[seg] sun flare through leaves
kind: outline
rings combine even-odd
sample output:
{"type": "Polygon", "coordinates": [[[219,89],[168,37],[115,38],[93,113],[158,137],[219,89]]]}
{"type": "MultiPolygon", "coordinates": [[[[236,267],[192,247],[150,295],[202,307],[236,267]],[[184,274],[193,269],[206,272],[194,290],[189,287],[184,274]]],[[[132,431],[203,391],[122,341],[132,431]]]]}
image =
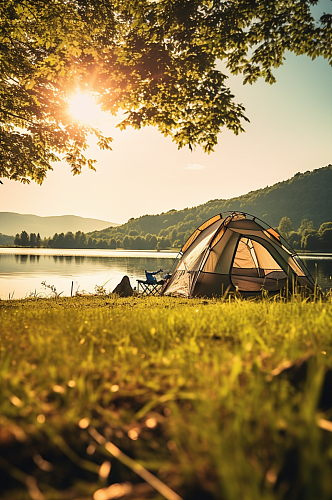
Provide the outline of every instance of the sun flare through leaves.
{"type": "Polygon", "coordinates": [[[99,106],[96,101],[93,95],[87,93],[83,93],[78,91],[70,97],[69,107],[69,111],[71,115],[74,119],[85,123],[89,125],[94,124],[100,119],[102,113],[99,106]]]}

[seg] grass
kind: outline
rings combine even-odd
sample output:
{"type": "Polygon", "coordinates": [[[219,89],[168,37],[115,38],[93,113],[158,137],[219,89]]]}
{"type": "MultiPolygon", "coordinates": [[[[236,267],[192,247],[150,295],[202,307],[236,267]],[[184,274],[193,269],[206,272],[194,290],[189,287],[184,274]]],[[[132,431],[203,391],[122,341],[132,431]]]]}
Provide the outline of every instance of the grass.
{"type": "Polygon", "coordinates": [[[332,302],[328,299],[310,302],[295,298],[288,302],[273,300],[188,300],[154,297],[136,297],[124,299],[104,296],[0,301],[0,451],[0,499],[106,500],[113,498],[135,499],[242,500],[272,499],[326,500],[332,498],[332,442],[329,374],[332,367],[332,302]],[[151,476],[138,475],[143,470],[149,471],[159,482],[159,491],[151,476]],[[292,363],[300,359],[297,369],[292,363]],[[328,397],[322,400],[322,390],[328,397]]]}

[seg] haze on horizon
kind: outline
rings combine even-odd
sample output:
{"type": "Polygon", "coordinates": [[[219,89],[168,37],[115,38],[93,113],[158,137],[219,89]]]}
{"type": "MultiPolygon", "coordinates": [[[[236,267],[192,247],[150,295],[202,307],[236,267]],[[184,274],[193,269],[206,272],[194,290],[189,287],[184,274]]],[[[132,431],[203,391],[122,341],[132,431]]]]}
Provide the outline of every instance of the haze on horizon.
{"type": "Polygon", "coordinates": [[[130,129],[122,132],[114,127],[119,120],[105,114],[100,125],[104,133],[113,137],[113,151],[100,151],[95,144],[91,144],[89,156],[97,159],[97,172],[86,170],[79,176],[73,177],[66,163],[56,163],[41,187],[34,183],[27,185],[5,179],[0,187],[0,211],[27,213],[43,216],[56,215],[75,215],[123,223],[130,218],[198,205],[216,198],[231,198],[288,179],[296,173],[323,167],[332,162],[331,140],[332,132],[332,100],[331,96],[332,80],[332,70],[327,61],[321,58],[312,61],[307,57],[288,54],[283,66],[274,72],[278,82],[271,86],[262,81],[249,85],[242,86],[242,77],[230,77],[228,81],[237,102],[243,103],[251,123],[245,124],[246,133],[236,136],[226,129],[219,137],[219,143],[212,154],[208,155],[198,148],[192,152],[187,149],[178,150],[175,144],[151,127],[137,131],[130,129]]]}

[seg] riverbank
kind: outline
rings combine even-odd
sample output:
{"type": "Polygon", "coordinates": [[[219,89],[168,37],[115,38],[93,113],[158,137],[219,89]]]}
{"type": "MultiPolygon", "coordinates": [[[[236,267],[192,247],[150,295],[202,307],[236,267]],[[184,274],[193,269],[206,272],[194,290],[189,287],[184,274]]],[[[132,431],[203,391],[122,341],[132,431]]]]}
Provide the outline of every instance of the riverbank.
{"type": "Polygon", "coordinates": [[[321,398],[322,389],[329,383],[329,371],[332,367],[331,330],[332,324],[332,304],[330,298],[314,303],[294,299],[287,303],[271,300],[249,301],[192,300],[135,297],[126,299],[104,296],[0,301],[0,437],[1,499],[27,499],[27,489],[32,499],[99,499],[116,498],[136,499],[179,498],[167,489],[158,494],[155,488],[162,483],[185,499],[253,499],[306,498],[330,499],[332,494],[331,465],[332,429],[330,402],[321,398]],[[162,482],[155,484],[149,475],[144,481],[136,472],[143,472],[138,463],[162,482]],[[291,367],[296,360],[301,368],[291,367]]]}
{"type": "MultiPolygon", "coordinates": [[[[132,288],[137,286],[137,280],[145,279],[145,270],[152,271],[163,269],[166,273],[174,267],[177,254],[170,252],[119,250],[32,249],[20,248],[0,249],[0,299],[13,298],[17,299],[35,296],[43,297],[47,294],[41,282],[45,282],[49,285],[56,287],[57,292],[65,296],[81,292],[95,293],[95,287],[105,286],[107,292],[113,291],[125,274],[129,276],[132,288]]],[[[321,254],[307,253],[301,254],[302,260],[317,283],[325,292],[332,287],[332,254],[321,254]]]]}

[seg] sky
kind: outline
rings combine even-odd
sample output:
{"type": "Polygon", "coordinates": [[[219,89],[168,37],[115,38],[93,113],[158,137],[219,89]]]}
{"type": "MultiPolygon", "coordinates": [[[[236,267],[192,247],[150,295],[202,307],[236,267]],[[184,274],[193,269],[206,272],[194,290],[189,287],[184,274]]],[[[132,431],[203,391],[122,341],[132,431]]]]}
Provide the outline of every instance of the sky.
{"type": "Polygon", "coordinates": [[[0,189],[0,212],[15,212],[42,216],[61,215],[75,215],[122,223],[131,218],[199,205],[213,199],[228,199],[287,179],[298,173],[332,164],[332,68],[322,57],[313,61],[307,57],[288,54],[283,66],[274,71],[278,82],[271,86],[263,81],[243,86],[241,77],[231,76],[228,81],[236,102],[244,104],[250,123],[244,123],[246,132],[236,136],[226,129],[221,133],[214,153],[208,155],[198,148],[191,152],[187,148],[179,150],[170,138],[165,138],[154,128],[148,127],[138,131],[130,129],[122,131],[115,128],[118,119],[104,114],[99,124],[104,133],[113,137],[112,151],[100,151],[92,141],[89,150],[89,156],[97,159],[97,172],[86,170],[79,176],[73,177],[67,164],[63,162],[54,164],[54,171],[49,173],[42,186],[33,183],[26,185],[4,179],[0,189]]]}

